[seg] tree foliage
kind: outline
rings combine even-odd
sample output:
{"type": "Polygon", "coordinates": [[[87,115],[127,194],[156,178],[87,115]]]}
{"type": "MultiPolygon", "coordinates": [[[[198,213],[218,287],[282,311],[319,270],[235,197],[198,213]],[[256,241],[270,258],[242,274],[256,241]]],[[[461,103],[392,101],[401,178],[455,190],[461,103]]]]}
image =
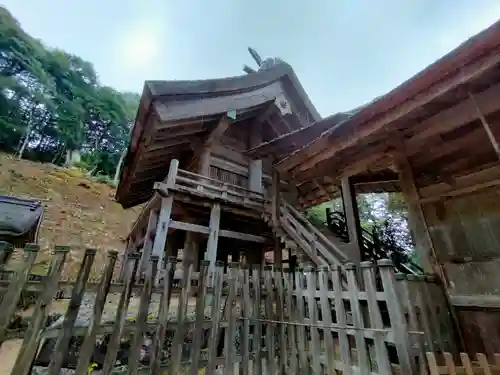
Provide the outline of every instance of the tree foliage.
{"type": "Polygon", "coordinates": [[[98,77],[93,65],[79,57],[61,50],[48,48],[40,41],[27,34],[6,8],[0,6],[0,150],[15,153],[19,156],[41,161],[62,164],[68,162],[68,155],[72,155],[75,151],[82,156],[82,161],[93,173],[113,176],[128,142],[131,124],[136,112],[140,96],[135,93],[123,93],[99,84],[98,77]]]}
{"type": "MultiPolygon", "coordinates": [[[[411,237],[408,226],[408,209],[404,197],[401,193],[388,193],[384,194],[357,194],[357,204],[362,228],[371,233],[384,243],[386,248],[394,257],[398,257],[403,263],[410,259],[415,262],[416,258],[413,255],[414,246],[411,237]]],[[[324,226],[326,222],[326,208],[329,207],[332,211],[343,212],[343,206],[341,197],[311,208],[306,213],[309,220],[315,225],[320,226],[324,226]]]]}

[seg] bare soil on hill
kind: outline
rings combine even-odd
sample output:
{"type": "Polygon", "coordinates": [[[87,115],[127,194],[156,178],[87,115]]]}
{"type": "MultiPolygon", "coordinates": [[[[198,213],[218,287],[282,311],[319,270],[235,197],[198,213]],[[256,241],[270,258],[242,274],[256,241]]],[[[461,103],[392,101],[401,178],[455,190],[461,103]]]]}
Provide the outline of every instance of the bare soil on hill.
{"type": "Polygon", "coordinates": [[[97,248],[98,252],[95,262],[94,272],[97,273],[104,264],[107,250],[123,251],[127,234],[140,211],[140,207],[124,210],[119,204],[114,201],[115,190],[108,185],[90,180],[79,170],[58,167],[51,164],[42,164],[24,160],[19,160],[11,155],[0,153],[0,195],[8,195],[42,200],[45,208],[45,213],[41,228],[39,240],[41,250],[36,262],[38,268],[43,273],[50,259],[50,253],[55,245],[69,245],[71,249],[64,272],[65,276],[75,276],[84,253],[85,248],[97,248]]]}

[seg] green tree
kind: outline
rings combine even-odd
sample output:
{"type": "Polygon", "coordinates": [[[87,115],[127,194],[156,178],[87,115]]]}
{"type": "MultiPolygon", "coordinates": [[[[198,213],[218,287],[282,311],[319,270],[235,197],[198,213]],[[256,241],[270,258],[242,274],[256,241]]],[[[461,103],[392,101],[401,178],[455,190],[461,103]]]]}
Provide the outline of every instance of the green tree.
{"type": "Polygon", "coordinates": [[[15,153],[20,157],[62,164],[71,162],[74,155],[82,155],[93,173],[111,176],[116,175],[126,150],[131,125],[136,113],[140,95],[133,93],[121,93],[111,88],[99,84],[93,65],[80,57],[61,50],[48,48],[25,32],[19,23],[4,7],[0,7],[0,150],[15,153]]]}

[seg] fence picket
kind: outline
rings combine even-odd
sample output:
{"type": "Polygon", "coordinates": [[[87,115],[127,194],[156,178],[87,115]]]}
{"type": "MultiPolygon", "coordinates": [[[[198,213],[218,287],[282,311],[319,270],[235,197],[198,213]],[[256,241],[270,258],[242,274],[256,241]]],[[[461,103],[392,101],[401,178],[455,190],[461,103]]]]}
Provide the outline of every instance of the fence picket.
{"type": "Polygon", "coordinates": [[[155,282],[158,269],[158,264],[159,258],[155,254],[148,259],[151,264],[146,265],[146,276],[140,298],[139,308],[137,316],[135,320],[136,324],[129,356],[128,369],[128,375],[137,375],[138,373],[141,347],[144,340],[144,334],[146,326],[149,307],[149,304],[151,300],[152,288],[155,282]]]}
{"type": "Polygon", "coordinates": [[[451,353],[443,353],[445,364],[446,364],[449,375],[456,375],[456,367],[452,356],[451,353]]]}
{"type": "Polygon", "coordinates": [[[348,375],[352,374],[352,361],[348,338],[346,330],[347,326],[347,316],[343,298],[341,267],[334,267],[332,270],[332,277],[335,299],[335,304],[336,322],[339,327],[339,334],[340,353],[342,365],[341,371],[343,371],[343,375],[348,375]]]}
{"type": "MultiPolygon", "coordinates": [[[[196,305],[196,323],[195,327],[194,340],[191,352],[192,360],[191,364],[190,375],[197,375],[199,367],[202,347],[202,340],[204,332],[203,324],[205,320],[205,306],[208,281],[208,273],[210,262],[203,259],[200,266],[200,272],[201,276],[198,282],[197,298],[196,305]]],[[[157,375],[153,371],[150,375],[157,375]]]]}
{"type": "MultiPolygon", "coordinates": [[[[276,289],[276,307],[277,319],[281,322],[285,322],[284,311],[285,306],[284,295],[284,277],[283,270],[281,266],[275,266],[275,269],[273,277],[275,281],[276,289]]],[[[287,365],[287,360],[289,356],[287,348],[286,327],[287,328],[285,324],[280,324],[278,328],[279,330],[280,355],[278,359],[279,361],[279,371],[285,374],[287,365]]]]}
{"type": "Polygon", "coordinates": [[[54,257],[50,263],[48,275],[44,282],[45,286],[42,294],[38,300],[35,309],[32,321],[25,334],[20,352],[13,368],[12,374],[21,375],[27,375],[30,371],[37,352],[38,347],[41,339],[40,332],[45,325],[47,317],[48,309],[52,300],[58,289],[57,286],[59,281],[69,248],[65,246],[56,246],[54,250],[54,257]]]}
{"type": "Polygon", "coordinates": [[[169,310],[171,302],[171,297],[173,285],[173,280],[177,262],[176,257],[169,257],[165,269],[163,282],[164,282],[160,301],[158,326],[156,328],[156,333],[153,342],[153,346],[151,351],[150,364],[150,375],[159,375],[160,371],[160,362],[162,350],[164,344],[168,323],[169,310]]]}
{"type": "Polygon", "coordinates": [[[440,371],[438,366],[436,358],[434,353],[430,352],[429,351],[426,355],[427,360],[430,372],[430,375],[440,375],[440,371]]]}
{"type": "Polygon", "coordinates": [[[311,357],[311,361],[312,369],[314,374],[319,374],[321,369],[319,351],[320,353],[319,334],[317,326],[318,324],[318,315],[316,299],[316,271],[310,266],[306,271],[306,278],[307,286],[306,290],[309,315],[310,329],[310,341],[309,350],[311,357]]]}
{"type": "MultiPolygon", "coordinates": [[[[365,283],[365,289],[367,296],[368,308],[370,319],[370,325],[374,328],[379,329],[383,329],[383,325],[381,313],[376,298],[376,280],[372,262],[363,262],[360,264],[363,274],[363,279],[365,283]]],[[[386,345],[384,339],[386,338],[380,334],[375,337],[375,347],[377,367],[377,371],[382,374],[387,373],[388,375],[391,371],[386,345]]]]}
{"type": "MultiPolygon", "coordinates": [[[[332,326],[332,311],[328,295],[329,270],[327,266],[319,267],[318,279],[319,283],[321,311],[323,325],[328,326],[332,326]]],[[[335,375],[335,349],[332,334],[332,330],[326,328],[323,330],[326,350],[327,374],[330,375],[335,375]]]]}
{"type": "Polygon", "coordinates": [[[466,374],[467,375],[474,375],[474,370],[473,372],[472,364],[469,357],[467,353],[460,353],[461,360],[465,370],[466,374]]]}
{"type": "Polygon", "coordinates": [[[6,293],[4,294],[0,304],[0,311],[4,312],[0,316],[0,344],[3,342],[6,329],[7,329],[16,310],[23,289],[28,279],[29,272],[37,256],[39,249],[39,245],[28,244],[24,247],[25,259],[20,270],[14,274],[14,278],[10,282],[6,293]]]}
{"type": "Polygon", "coordinates": [[[75,286],[72,291],[71,299],[67,308],[62,325],[62,329],[56,342],[54,352],[51,358],[48,369],[48,375],[57,375],[60,373],[64,358],[66,357],[69,350],[69,346],[72,335],[74,325],[76,321],[83,296],[85,291],[85,287],[89,278],[92,266],[94,262],[97,251],[96,249],[87,249],[79,270],[75,286]]]}
{"type": "MultiPolygon", "coordinates": [[[[293,304],[293,291],[294,293],[293,284],[293,273],[287,273],[283,279],[284,283],[285,299],[285,304],[287,312],[287,317],[288,321],[292,322],[296,322],[296,312],[295,307],[293,304]]],[[[297,351],[296,326],[290,324],[286,326],[288,339],[288,345],[290,349],[289,353],[291,353],[288,358],[289,362],[288,368],[290,369],[290,373],[295,374],[298,370],[298,355],[297,351]]]]}
{"type": "MultiPolygon", "coordinates": [[[[415,279],[414,275],[404,275],[398,274],[396,275],[399,285],[401,286],[402,298],[405,304],[407,302],[408,314],[408,329],[415,332],[419,330],[417,317],[411,291],[410,285],[415,283],[415,279]]],[[[427,374],[427,367],[425,361],[425,349],[424,342],[425,338],[423,334],[418,334],[415,341],[416,341],[419,358],[418,358],[420,374],[424,375],[427,374]]]]}
{"type": "Polygon", "coordinates": [[[243,267],[241,271],[243,280],[242,281],[243,306],[242,310],[243,324],[243,328],[242,333],[240,337],[240,348],[242,359],[241,367],[241,371],[242,375],[249,375],[250,357],[250,344],[249,340],[250,332],[250,320],[252,316],[251,308],[252,308],[251,302],[250,289],[250,278],[249,271],[248,267],[243,267]]]}
{"type": "Polygon", "coordinates": [[[254,352],[253,369],[253,373],[258,374],[262,374],[262,352],[261,348],[262,334],[261,309],[260,276],[261,278],[260,266],[254,265],[252,269],[252,285],[254,305],[253,309],[254,331],[253,329],[252,351],[254,352]]]}
{"type": "MultiPolygon", "coordinates": [[[[206,371],[207,375],[214,375],[216,364],[216,352],[218,344],[221,315],[221,308],[220,304],[223,281],[223,262],[216,262],[216,265],[214,275],[214,280],[212,292],[211,324],[208,353],[208,365],[206,371]]],[[[212,265],[210,263],[209,267],[211,272],[212,265]]]]}
{"type": "Polygon", "coordinates": [[[124,276],[124,282],[119,302],[116,309],[115,323],[108,344],[102,371],[104,375],[108,375],[115,363],[121,337],[125,323],[126,316],[138,267],[138,263],[140,258],[140,254],[130,254],[127,258],[127,264],[125,265],[124,276]]]}
{"type": "Polygon", "coordinates": [[[363,328],[363,320],[360,308],[359,293],[359,289],[357,281],[356,269],[354,264],[347,264],[345,267],[347,278],[348,290],[350,305],[355,333],[356,352],[357,364],[361,375],[367,375],[371,371],[367,348],[363,328]]]}
{"type": "Polygon", "coordinates": [[[305,286],[304,283],[304,274],[302,269],[298,269],[295,273],[295,292],[296,298],[297,316],[297,323],[300,323],[296,326],[297,334],[297,341],[299,354],[300,364],[300,370],[309,372],[310,368],[309,359],[307,354],[308,352],[306,348],[307,344],[307,333],[306,326],[304,323],[304,319],[306,315],[304,296],[305,292],[304,291],[305,286]]]}
{"type": "Polygon", "coordinates": [[[187,311],[188,300],[191,289],[191,280],[193,269],[193,263],[184,263],[184,271],[182,281],[180,286],[181,288],[181,295],[178,303],[177,318],[177,328],[173,340],[171,350],[171,361],[170,374],[177,374],[179,371],[180,362],[181,360],[185,328],[184,323],[187,311]]]}
{"type": "Polygon", "coordinates": [[[398,354],[399,363],[401,367],[401,371],[405,374],[415,374],[416,370],[413,362],[411,361],[409,351],[409,337],[401,302],[399,300],[395,287],[395,275],[391,260],[380,260],[378,263],[384,291],[387,305],[391,322],[391,326],[394,332],[396,349],[398,354]]]}
{"type": "Polygon", "coordinates": [[[265,345],[266,353],[266,359],[268,368],[271,374],[275,374],[276,370],[275,357],[274,339],[275,335],[274,330],[274,324],[270,321],[274,320],[273,307],[273,299],[274,293],[272,283],[272,266],[264,266],[264,282],[266,294],[265,299],[265,315],[264,319],[269,321],[265,323],[266,329],[265,345]]]}
{"type": "Polygon", "coordinates": [[[484,372],[484,375],[492,375],[492,373],[487,359],[484,353],[477,353],[476,355],[480,366],[484,372]]]}
{"type": "Polygon", "coordinates": [[[108,251],[108,258],[100,282],[99,288],[95,298],[92,322],[91,323],[88,328],[81,348],[79,353],[79,357],[77,367],[75,371],[75,375],[84,375],[88,371],[88,367],[95,345],[97,330],[97,328],[101,320],[106,300],[109,290],[118,253],[115,251],[108,251]]]}
{"type": "Polygon", "coordinates": [[[226,316],[227,328],[225,332],[225,348],[224,353],[225,357],[224,370],[224,375],[230,375],[233,371],[233,359],[236,352],[234,347],[235,343],[235,335],[236,317],[234,309],[234,305],[236,301],[236,297],[238,290],[239,273],[237,268],[239,264],[235,263],[231,263],[229,266],[228,282],[229,292],[226,305],[226,316]]]}

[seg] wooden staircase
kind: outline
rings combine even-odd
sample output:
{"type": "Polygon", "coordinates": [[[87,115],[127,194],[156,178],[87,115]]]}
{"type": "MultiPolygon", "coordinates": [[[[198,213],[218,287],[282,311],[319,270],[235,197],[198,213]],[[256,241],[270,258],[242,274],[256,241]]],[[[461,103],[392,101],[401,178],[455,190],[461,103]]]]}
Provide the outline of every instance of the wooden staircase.
{"type": "Polygon", "coordinates": [[[301,253],[305,255],[317,266],[324,265],[341,265],[350,261],[346,244],[333,238],[326,236],[309,222],[306,218],[291,205],[281,200],[280,210],[279,225],[274,227],[272,220],[271,205],[267,205],[263,214],[263,218],[273,230],[274,234],[278,237],[285,248],[290,249],[296,254],[301,253]]]}

